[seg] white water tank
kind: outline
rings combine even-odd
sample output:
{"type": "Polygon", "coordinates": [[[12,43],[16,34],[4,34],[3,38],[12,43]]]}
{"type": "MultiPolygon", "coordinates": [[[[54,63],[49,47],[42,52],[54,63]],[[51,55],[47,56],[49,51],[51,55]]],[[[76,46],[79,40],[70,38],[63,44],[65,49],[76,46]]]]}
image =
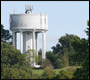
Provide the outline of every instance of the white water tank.
{"type": "Polygon", "coordinates": [[[48,18],[46,14],[35,14],[29,13],[31,14],[11,14],[10,17],[10,29],[13,30],[26,29],[31,29],[41,30],[45,29],[43,30],[48,30],[48,18]]]}

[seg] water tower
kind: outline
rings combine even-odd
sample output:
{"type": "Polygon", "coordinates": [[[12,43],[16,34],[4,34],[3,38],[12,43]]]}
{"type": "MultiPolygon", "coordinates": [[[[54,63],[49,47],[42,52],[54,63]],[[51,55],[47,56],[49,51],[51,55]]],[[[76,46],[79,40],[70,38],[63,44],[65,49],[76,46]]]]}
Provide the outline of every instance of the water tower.
{"type": "Polygon", "coordinates": [[[25,14],[10,14],[10,30],[12,31],[13,35],[13,44],[15,48],[17,45],[17,38],[16,34],[19,33],[20,33],[20,47],[21,53],[25,53],[28,49],[34,49],[36,52],[37,57],[38,55],[38,33],[42,33],[42,59],[45,59],[46,57],[46,32],[48,29],[48,16],[45,14],[33,14],[32,12],[33,6],[29,5],[26,5],[25,8],[25,14]]]}

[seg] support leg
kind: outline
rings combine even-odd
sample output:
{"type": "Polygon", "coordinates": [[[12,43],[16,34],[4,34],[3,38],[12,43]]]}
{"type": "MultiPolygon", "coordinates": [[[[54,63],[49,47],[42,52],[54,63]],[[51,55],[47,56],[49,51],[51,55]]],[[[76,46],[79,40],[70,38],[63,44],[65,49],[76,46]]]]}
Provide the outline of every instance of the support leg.
{"type": "Polygon", "coordinates": [[[13,45],[15,48],[15,32],[13,32],[13,45]]]}
{"type": "Polygon", "coordinates": [[[15,48],[17,48],[17,33],[15,33],[15,48]]]}
{"type": "Polygon", "coordinates": [[[23,32],[21,30],[20,35],[20,41],[21,53],[23,53],[23,32]]]}
{"type": "Polygon", "coordinates": [[[38,33],[36,33],[36,53],[38,57],[38,33]]]}
{"type": "Polygon", "coordinates": [[[42,59],[46,59],[46,35],[45,31],[42,31],[42,59]]]}
{"type": "MultiPolygon", "coordinates": [[[[35,31],[33,31],[33,50],[35,50],[35,31]]],[[[34,62],[33,66],[35,66],[36,63],[34,62]]],[[[35,59],[34,58],[34,60],[35,60],[35,59]]]]}

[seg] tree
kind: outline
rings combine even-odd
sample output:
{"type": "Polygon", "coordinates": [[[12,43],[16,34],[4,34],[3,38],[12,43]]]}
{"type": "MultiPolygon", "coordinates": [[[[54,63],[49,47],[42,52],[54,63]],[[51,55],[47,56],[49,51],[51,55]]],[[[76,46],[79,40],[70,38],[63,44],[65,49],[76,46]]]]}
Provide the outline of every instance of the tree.
{"type": "Polygon", "coordinates": [[[38,55],[38,65],[42,65],[42,55],[38,55]]]}
{"type": "Polygon", "coordinates": [[[48,58],[53,66],[54,66],[54,62],[55,63],[57,59],[57,55],[55,54],[52,53],[54,52],[48,51],[46,53],[47,60],[48,58]]]}
{"type": "Polygon", "coordinates": [[[58,59],[56,60],[54,65],[56,65],[53,67],[57,69],[58,68],[63,68],[64,66],[63,61],[60,59],[58,59]]]}
{"type": "MultiPolygon", "coordinates": [[[[88,41],[89,39],[89,28],[88,29],[87,27],[85,31],[88,37],[88,41]]],[[[89,19],[87,22],[87,26],[89,27],[89,19]]]]}
{"type": "Polygon", "coordinates": [[[79,37],[78,36],[70,34],[71,35],[67,34],[64,36],[63,36],[59,39],[57,44],[55,44],[57,45],[52,47],[53,51],[54,54],[58,54],[59,55],[64,53],[64,50],[62,49],[67,48],[69,52],[73,49],[71,47],[72,45],[71,44],[75,37],[79,37]]]}
{"type": "Polygon", "coordinates": [[[42,65],[42,49],[40,47],[40,50],[38,52],[38,64],[41,65],[42,65]]]}
{"type": "Polygon", "coordinates": [[[32,70],[30,65],[29,62],[26,61],[26,55],[25,54],[21,54],[21,52],[15,48],[13,48],[15,47],[6,43],[2,42],[1,43],[1,78],[4,79],[9,79],[7,78],[12,79],[19,79],[17,78],[23,79],[21,78],[25,79],[25,78],[27,79],[28,78],[29,79],[32,74],[32,70]],[[26,78],[26,77],[27,75],[29,77],[26,78]]]}
{"type": "Polygon", "coordinates": [[[66,35],[61,37],[55,47],[54,45],[52,48],[53,50],[53,54],[56,54],[59,59],[60,59],[62,63],[61,64],[65,65],[62,67],[70,66],[68,65],[72,66],[75,65],[74,59],[72,62],[71,56],[74,54],[76,54],[75,50],[74,50],[72,45],[71,45],[73,40],[76,38],[80,38],[78,36],[70,34],[71,35],[67,34],[66,35]]]}
{"type": "Polygon", "coordinates": [[[3,42],[1,42],[1,70],[6,67],[3,66],[11,65],[9,66],[17,64],[20,66],[21,65],[22,66],[26,64],[26,57],[23,53],[22,55],[21,52],[15,48],[14,47],[14,46],[8,44],[3,42]]]}
{"type": "MultiPolygon", "coordinates": [[[[76,70],[76,72],[74,74],[74,79],[78,79],[76,78],[81,79],[89,79],[89,28],[86,30],[88,31],[85,31],[88,37],[88,39],[82,39],[79,41],[77,40],[73,41],[72,45],[73,45],[74,48],[77,53],[78,54],[76,54],[72,57],[76,57],[76,55],[78,59],[76,59],[77,62],[82,60],[81,64],[82,68],[76,70]],[[80,48],[77,48],[78,47],[80,48]]],[[[88,22],[88,26],[89,26],[89,20],[88,22]]]]}
{"type": "Polygon", "coordinates": [[[39,55],[42,55],[42,49],[40,47],[40,50],[38,52],[39,55]]]}
{"type": "Polygon", "coordinates": [[[33,63],[38,61],[38,58],[34,50],[32,49],[28,49],[26,53],[24,54],[26,54],[26,58],[27,60],[31,65],[32,66],[35,64],[33,63]]]}
{"type": "Polygon", "coordinates": [[[88,45],[87,47],[88,43],[86,39],[75,39],[72,43],[72,45],[73,47],[76,52],[76,54],[72,55],[72,59],[73,57],[75,61],[76,62],[81,65],[82,65],[83,59],[85,59],[86,53],[87,53],[88,45]]]}
{"type": "Polygon", "coordinates": [[[3,25],[1,23],[1,41],[4,42],[9,43],[7,44],[12,44],[12,35],[11,35],[9,30],[5,30],[3,25]],[[11,38],[11,42],[10,40],[11,38]]]}
{"type": "Polygon", "coordinates": [[[56,46],[51,47],[52,50],[53,48],[53,54],[58,54],[58,55],[62,53],[62,48],[60,44],[58,43],[57,42],[56,46]]]}

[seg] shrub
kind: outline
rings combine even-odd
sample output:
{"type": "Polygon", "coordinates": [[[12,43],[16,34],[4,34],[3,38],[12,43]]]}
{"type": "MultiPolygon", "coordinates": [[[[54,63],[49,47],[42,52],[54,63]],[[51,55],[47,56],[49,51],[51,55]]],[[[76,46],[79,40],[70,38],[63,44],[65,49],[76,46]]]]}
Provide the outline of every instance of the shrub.
{"type": "Polygon", "coordinates": [[[31,77],[31,75],[24,70],[16,68],[6,68],[0,73],[2,74],[1,79],[30,79],[31,77]]]}
{"type": "Polygon", "coordinates": [[[57,76],[53,78],[56,79],[72,79],[73,77],[74,72],[76,71],[76,67],[70,67],[65,70],[61,70],[57,76]]]}
{"type": "Polygon", "coordinates": [[[55,68],[63,68],[64,66],[63,61],[61,59],[57,59],[55,63],[55,68]]]}
{"type": "Polygon", "coordinates": [[[48,67],[50,67],[51,61],[50,63],[49,59],[42,59],[42,63],[43,65],[42,66],[43,68],[48,67]]]}
{"type": "Polygon", "coordinates": [[[40,79],[40,75],[38,74],[32,74],[32,79],[40,79]]]}
{"type": "Polygon", "coordinates": [[[55,77],[55,72],[53,71],[54,70],[49,67],[47,67],[44,69],[44,73],[42,74],[42,78],[45,79],[53,79],[51,78],[55,77]]]}

